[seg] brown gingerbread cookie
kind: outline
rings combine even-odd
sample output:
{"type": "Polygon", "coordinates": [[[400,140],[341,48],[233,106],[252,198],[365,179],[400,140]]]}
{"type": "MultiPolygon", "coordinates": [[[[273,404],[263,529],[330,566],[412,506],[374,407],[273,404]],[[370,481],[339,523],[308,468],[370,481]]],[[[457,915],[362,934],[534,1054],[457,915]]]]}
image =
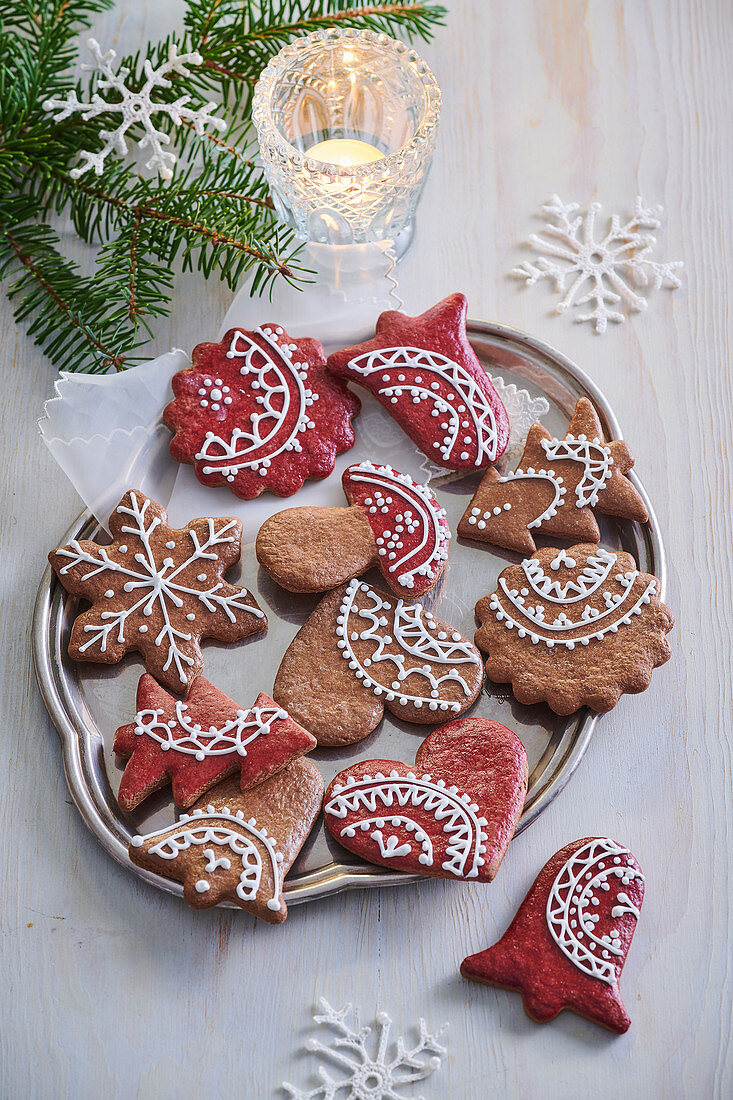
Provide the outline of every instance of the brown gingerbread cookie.
{"type": "Polygon", "coordinates": [[[659,583],[656,577],[638,571],[633,556],[624,552],[611,552],[591,544],[582,544],[566,549],[543,548],[518,565],[509,566],[499,575],[496,591],[478,601],[475,612],[480,623],[474,641],[487,654],[486,674],[495,683],[510,683],[517,701],[530,705],[544,700],[557,714],[569,714],[584,705],[599,713],[612,709],[623,693],[639,693],[649,686],[653,669],[667,661],[672,654],[665,636],[674,626],[674,615],[659,599],[659,583]]]}
{"type": "Polygon", "coordinates": [[[576,541],[599,542],[600,534],[594,511],[644,522],[649,518],[644,502],[627,476],[635,461],[625,441],[604,442],[602,428],[595,408],[587,398],[579,398],[568,431],[563,439],[553,438],[539,422],[530,429],[518,469],[502,476],[493,467],[485,474],[458,526],[458,533],[464,537],[486,542],[522,553],[531,553],[535,550],[534,533],[576,541]]]}
{"type": "Polygon", "coordinates": [[[464,717],[435,729],[420,745],[413,765],[383,759],[359,761],[350,765],[330,782],[324,801],[325,824],[332,836],[345,847],[368,861],[393,869],[439,877],[489,882],[495,877],[520,818],[526,795],[528,771],[526,752],[516,735],[504,725],[482,718],[464,717]]]}
{"type": "Polygon", "coordinates": [[[424,609],[419,603],[405,603],[354,579],[348,584],[328,594],[319,604],[286,650],[275,681],[272,697],[325,746],[348,744],[365,738],[381,721],[385,707],[402,720],[418,723],[436,723],[447,716],[455,717],[467,710],[479,694],[484,676],[479,652],[465,637],[424,609]]]}
{"type": "Polygon", "coordinates": [[[133,837],[128,850],[132,862],[183,884],[185,901],[196,909],[208,908],[226,900],[270,923],[280,923],[286,919],[287,907],[283,897],[283,881],[310,832],[321,809],[324,787],[320,771],[308,760],[301,758],[290,763],[274,777],[243,793],[236,778],[227,779],[197,803],[191,814],[183,814],[176,823],[148,834],[133,837]]]}
{"type": "Polygon", "coordinates": [[[117,663],[129,650],[140,652],[147,670],[169,689],[185,694],[204,664],[200,644],[204,637],[232,643],[264,630],[268,621],[248,589],[224,581],[224,572],[240,559],[242,524],[234,517],[209,517],[196,519],[180,530],[169,526],[164,508],[137,490],[128,490],[108,520],[113,542],[105,547],[91,540],[75,541],[49,552],[49,560],[64,589],[89,601],[92,606],[75,618],[69,643],[69,656],[82,661],[117,663]]]}
{"type": "Polygon", "coordinates": [[[292,592],[316,592],[329,590],[377,565],[392,590],[399,596],[422,596],[435,585],[446,565],[450,535],[445,512],[429,489],[389,466],[367,461],[347,467],[342,478],[344,491],[351,504],[350,508],[310,507],[287,509],[272,516],[263,523],[257,536],[256,549],[258,561],[276,582],[292,592]]]}
{"type": "Polygon", "coordinates": [[[644,877],[633,853],[609,838],[583,838],[565,846],[550,859],[538,876],[504,936],[496,945],[464,959],[460,971],[466,979],[522,993],[526,1014],[539,1023],[552,1020],[565,1008],[614,1032],[625,1033],[631,1022],[620,997],[619,980],[640,913],[644,892],[644,877]]]}

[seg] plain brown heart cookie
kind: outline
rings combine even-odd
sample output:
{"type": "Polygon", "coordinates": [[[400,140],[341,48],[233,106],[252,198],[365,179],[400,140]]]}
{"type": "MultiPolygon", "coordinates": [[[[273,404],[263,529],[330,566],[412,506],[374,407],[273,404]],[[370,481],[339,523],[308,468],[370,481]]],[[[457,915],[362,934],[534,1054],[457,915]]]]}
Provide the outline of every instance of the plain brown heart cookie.
{"type": "Polygon", "coordinates": [[[399,718],[416,723],[434,723],[449,715],[457,716],[467,710],[479,694],[483,678],[480,653],[465,637],[424,609],[419,603],[406,603],[355,579],[323,598],[287,649],[274,683],[273,698],[325,746],[348,744],[362,739],[378,725],[386,707],[399,718]]]}
{"type": "Polygon", "coordinates": [[[339,773],[327,788],[323,813],[328,831],[342,845],[367,861],[398,870],[440,877],[491,881],[495,876],[518,823],[526,796],[528,772],[526,752],[520,740],[506,727],[483,718],[463,718],[434,730],[421,744],[412,767],[394,760],[370,760],[358,762],[339,773]]]}

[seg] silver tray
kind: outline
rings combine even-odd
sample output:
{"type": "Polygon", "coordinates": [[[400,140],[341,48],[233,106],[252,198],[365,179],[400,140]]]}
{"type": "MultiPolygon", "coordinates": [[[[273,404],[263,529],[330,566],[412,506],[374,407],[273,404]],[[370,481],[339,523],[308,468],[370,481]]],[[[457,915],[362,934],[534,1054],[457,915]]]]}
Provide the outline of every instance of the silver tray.
{"type": "MultiPolygon", "coordinates": [[[[60,736],[67,784],[83,819],[112,857],[142,878],[169,892],[182,895],[182,886],[131,863],[127,846],[132,835],[169,825],[176,817],[169,789],[158,792],[131,815],[121,813],[115,797],[122,771],[111,750],[115,728],[134,718],[136,685],[144,666],[135,654],[113,667],[70,661],[66,645],[79,602],[65,593],[48,566],[40,584],[33,618],[33,647],[37,678],[44,702],[60,736]]],[[[525,830],[566,786],[584,753],[600,717],[584,709],[568,717],[558,717],[544,705],[524,706],[514,700],[508,688],[487,682],[470,713],[498,720],[514,730],[526,746],[530,771],[528,795],[517,833],[525,830]]],[[[563,435],[578,396],[589,396],[596,406],[608,438],[622,439],[620,428],[604,396],[578,367],[546,344],[502,325],[469,321],[469,337],[484,367],[550,402],[550,413],[542,420],[553,434],[563,435]]],[[[259,691],[270,691],[283,652],[317,602],[317,596],[295,596],[282,590],[258,567],[252,542],[243,547],[238,579],[255,593],[270,619],[267,635],[232,647],[206,645],[204,675],[243,705],[253,701],[259,691]]],[[[286,879],[284,894],[289,905],[350,889],[395,885],[421,877],[387,871],[357,859],[338,845],[319,822],[286,879]]],[[[491,591],[499,571],[516,557],[489,546],[453,539],[449,565],[440,582],[423,602],[470,638],[475,627],[473,609],[477,598],[491,591]]],[[[311,755],[327,782],[354,759],[393,758],[412,763],[418,746],[431,727],[404,724],[387,713],[376,731],[360,743],[339,749],[316,749],[311,755]]],[[[631,551],[643,570],[659,577],[663,597],[666,580],[664,552],[653,510],[639,479],[631,474],[651,517],[644,526],[626,521],[601,520],[602,544],[631,551]]],[[[472,474],[434,482],[453,531],[481,475],[472,474]]],[[[101,530],[94,517],[85,510],[59,541],[97,537],[101,530]]],[[[368,456],[389,462],[389,451],[368,456]]]]}

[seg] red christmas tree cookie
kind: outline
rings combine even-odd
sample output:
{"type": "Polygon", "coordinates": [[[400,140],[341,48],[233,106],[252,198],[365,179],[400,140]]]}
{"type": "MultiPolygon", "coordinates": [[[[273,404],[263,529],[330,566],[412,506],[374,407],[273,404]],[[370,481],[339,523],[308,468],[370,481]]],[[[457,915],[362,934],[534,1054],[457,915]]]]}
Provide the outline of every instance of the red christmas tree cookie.
{"type": "Polygon", "coordinates": [[[329,590],[377,565],[393,591],[400,596],[422,596],[435,585],[446,565],[450,535],[445,512],[429,489],[390,467],[366,461],[346,468],[342,478],[344,490],[352,506],[348,508],[307,507],[287,509],[268,518],[259,529],[256,547],[258,560],[273,579],[291,592],[312,592],[329,590]]]}
{"type": "Polygon", "coordinates": [[[328,358],[328,368],[336,377],[354,380],[369,390],[432,461],[448,469],[475,471],[494,463],[508,445],[509,421],[503,405],[471,346],[466,335],[466,297],[456,292],[418,317],[411,317],[396,311],[385,312],[378,319],[375,337],[361,344],[339,351],[328,358]]]}
{"type": "Polygon", "coordinates": [[[230,329],[221,343],[201,343],[193,350],[193,366],[175,374],[171,382],[175,398],[163,411],[164,422],[175,432],[169,449],[176,460],[193,465],[198,480],[209,486],[228,485],[238,497],[251,500],[266,490],[287,497],[299,490],[308,477],[322,479],[332,472],[336,455],[353,447],[354,435],[351,419],[360,412],[360,400],[326,372],[323,346],[315,339],[294,340],[277,324],[266,324],[252,332],[230,329]]]}
{"type": "Polygon", "coordinates": [[[644,879],[635,857],[625,848],[608,838],[586,838],[570,843],[554,855],[543,868],[520,907],[507,932],[495,946],[464,959],[460,971],[467,979],[522,993],[525,1012],[538,1023],[554,1019],[565,1008],[620,1034],[626,1031],[631,1024],[620,997],[619,980],[639,916],[644,893],[644,879]]]}
{"type": "Polygon", "coordinates": [[[175,803],[186,809],[215,784],[234,772],[239,772],[241,790],[246,790],[273,775],[293,759],[316,747],[316,739],[291,719],[286,712],[262,692],[251,709],[242,708],[200,675],[195,679],[185,702],[173,698],[147,673],[139,681],[137,693],[137,714],[134,722],[118,728],[114,740],[114,752],[128,759],[118,792],[118,801],[123,810],[131,811],[153,792],[171,781],[175,803]]]}
{"type": "Polygon", "coordinates": [[[463,718],[436,729],[420,744],[413,767],[392,760],[368,760],[353,764],[336,776],[327,789],[324,804],[325,825],[336,840],[363,859],[397,870],[440,877],[489,881],[494,879],[521,815],[527,788],[527,759],[523,745],[508,728],[483,718],[463,718]]]}

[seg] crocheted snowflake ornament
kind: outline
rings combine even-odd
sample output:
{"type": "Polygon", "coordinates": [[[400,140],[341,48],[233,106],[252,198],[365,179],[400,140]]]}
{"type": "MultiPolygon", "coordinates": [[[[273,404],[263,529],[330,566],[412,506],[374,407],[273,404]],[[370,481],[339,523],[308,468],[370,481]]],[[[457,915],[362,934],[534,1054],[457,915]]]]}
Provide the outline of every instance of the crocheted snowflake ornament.
{"type": "Polygon", "coordinates": [[[656,262],[649,257],[657,239],[648,231],[660,228],[663,207],[645,208],[641,197],[637,197],[632,218],[622,225],[617,214],[611,217],[605,236],[596,240],[595,231],[596,216],[602,208],[598,202],[590,203],[585,214],[573,216],[580,208],[578,203],[565,204],[555,194],[550,203],[542,207],[542,213],[554,220],[544,226],[544,236],[532,234],[527,241],[540,256],[535,263],[526,261],[511,272],[531,285],[544,278],[551,280],[556,291],[566,293],[556,308],[558,312],[589,304],[593,308],[575,316],[575,322],[593,322],[597,333],[605,333],[609,321],[623,323],[626,317],[615,307],[623,301],[631,313],[647,309],[647,301],[634,287],[647,287],[651,282],[656,290],[666,284],[673,289],[681,286],[676,271],[683,266],[682,261],[656,262]]]}
{"type": "Polygon", "coordinates": [[[223,132],[228,124],[210,113],[217,106],[212,100],[195,110],[187,106],[191,96],[183,95],[171,103],[154,99],[155,90],[171,88],[173,82],[167,77],[172,74],[189,76],[188,65],[201,65],[204,58],[197,52],[178,54],[176,44],[170,42],[168,59],[155,70],[148,59],[144,60],[145,84],[136,92],[124,84],[130,70],[123,67],[117,71],[112,67],[117,55],[113,49],[103,53],[98,42],[91,37],[86,43],[95,57],[96,65],[82,65],[83,70],[98,72],[95,90],[89,102],[80,101],[74,89],[67,93],[66,99],[50,98],[42,105],[47,112],[55,112],[54,121],[61,121],[77,113],[86,121],[107,114],[119,114],[122,120],[114,130],[99,130],[105,144],[99,152],[81,151],[83,163],[69,172],[74,180],[92,168],[97,176],[102,174],[106,158],[113,149],[124,156],[129,150],[124,136],[133,124],[140,124],[145,132],[138,144],[140,149],[151,148],[152,154],[145,167],[156,170],[162,179],[171,179],[176,156],[164,147],[170,144],[170,135],[155,125],[154,115],[164,115],[177,126],[185,121],[192,125],[197,135],[202,136],[208,124],[223,132]],[[100,96],[99,91],[115,93],[121,98],[109,102],[100,96]]]}

